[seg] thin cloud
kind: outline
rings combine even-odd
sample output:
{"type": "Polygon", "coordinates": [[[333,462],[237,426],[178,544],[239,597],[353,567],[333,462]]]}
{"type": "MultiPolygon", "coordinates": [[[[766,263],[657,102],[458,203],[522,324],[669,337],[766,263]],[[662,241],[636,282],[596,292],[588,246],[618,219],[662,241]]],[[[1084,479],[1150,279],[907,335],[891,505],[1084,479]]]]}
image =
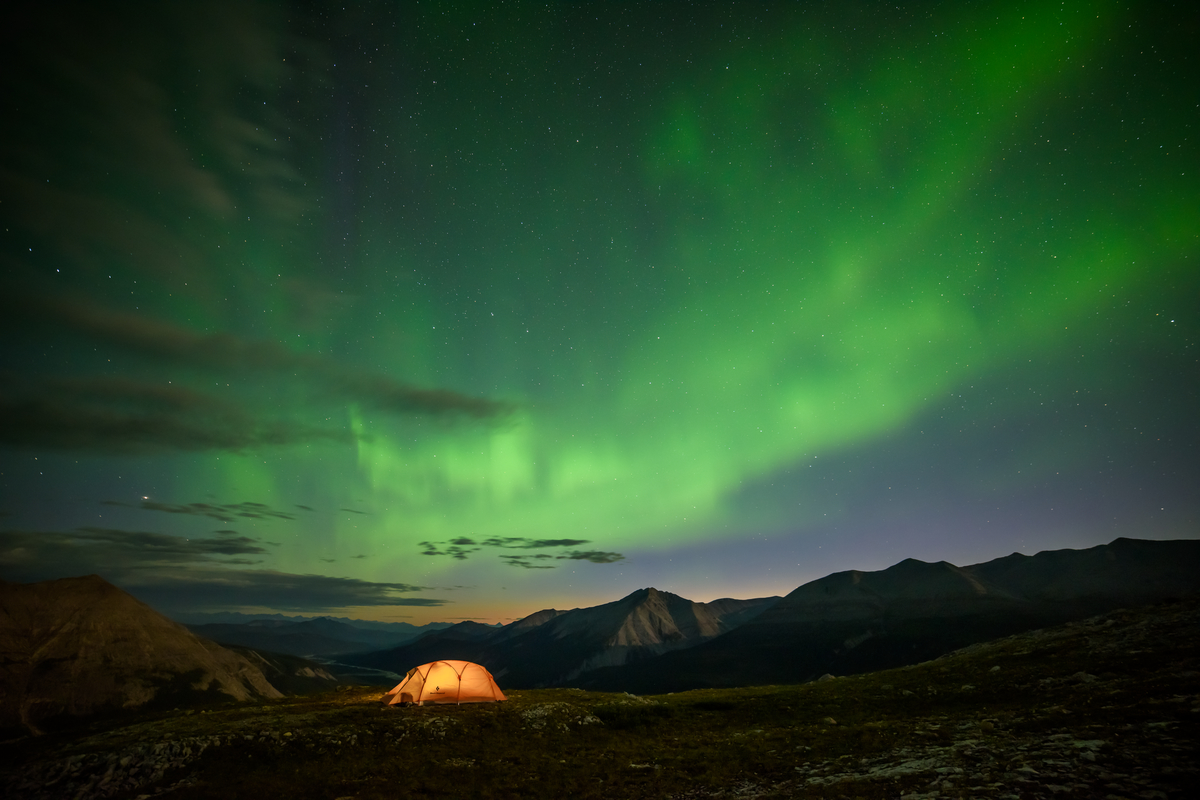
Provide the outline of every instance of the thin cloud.
{"type": "Polygon", "coordinates": [[[0,531],[0,572],[16,580],[43,580],[48,574],[75,575],[102,571],[119,572],[157,566],[221,563],[253,563],[247,560],[232,562],[230,558],[263,555],[269,553],[257,540],[247,536],[223,535],[213,538],[190,538],[160,533],[93,527],[85,527],[70,532],[8,530],[0,531]]]}
{"type": "Polygon", "coordinates": [[[27,296],[0,302],[12,324],[49,323],[82,336],[146,357],[180,366],[194,367],[219,372],[250,372],[304,381],[310,388],[386,412],[438,416],[464,416],[479,419],[501,418],[513,410],[510,404],[442,389],[421,389],[375,373],[348,368],[332,359],[296,352],[274,341],[244,339],[228,333],[204,333],[138,314],[107,309],[90,302],[35,296],[27,296]]]}
{"type": "Polygon", "coordinates": [[[585,560],[593,563],[602,564],[613,563],[617,561],[624,560],[624,555],[616,552],[592,551],[573,551],[564,555],[556,556],[555,559],[585,560]]]}
{"type": "MultiPolygon", "coordinates": [[[[486,547],[513,550],[543,550],[562,547],[574,547],[590,543],[590,540],[567,539],[536,539],[524,537],[495,537],[479,541],[466,537],[458,537],[445,542],[420,542],[423,555],[436,556],[449,556],[457,560],[466,560],[470,554],[486,547]]],[[[548,560],[580,560],[600,564],[612,563],[625,559],[621,553],[593,550],[572,550],[560,555],[542,553],[526,555],[499,555],[507,564],[528,569],[552,569],[556,565],[541,563],[548,560]]]]}
{"type": "Polygon", "coordinates": [[[477,547],[467,548],[459,546],[453,545],[440,549],[438,543],[424,541],[418,543],[422,548],[422,555],[433,556],[450,556],[458,560],[465,560],[469,553],[477,551],[482,548],[477,547]]]}
{"type": "Polygon", "coordinates": [[[402,583],[382,583],[317,575],[298,575],[266,569],[239,569],[261,563],[256,557],[267,553],[258,540],[228,533],[212,538],[188,538],[167,534],[99,528],[84,528],[69,532],[0,530],[0,575],[5,581],[30,582],[87,574],[98,574],[160,609],[201,610],[233,610],[250,607],[317,613],[352,606],[441,606],[450,601],[412,595],[432,588],[402,583]]]}
{"type": "Polygon", "coordinates": [[[241,450],[316,441],[350,441],[353,437],[348,432],[317,427],[291,420],[262,418],[245,406],[192,389],[121,378],[40,379],[16,377],[10,373],[3,376],[4,388],[0,389],[0,443],[17,446],[133,454],[170,450],[241,450]]]}
{"type": "Polygon", "coordinates": [[[268,393],[256,399],[221,397],[197,388],[138,379],[95,376],[67,379],[8,373],[0,376],[0,444],[131,454],[168,450],[243,450],[321,441],[346,442],[356,438],[350,430],[310,424],[294,417],[305,415],[324,419],[286,399],[297,396],[326,403],[353,402],[388,414],[499,420],[514,410],[509,404],[441,389],[421,389],[384,376],[350,368],[327,358],[292,351],[277,342],[246,340],[227,333],[206,334],[137,314],[104,309],[92,303],[31,296],[8,284],[0,293],[0,325],[18,326],[43,325],[171,366],[203,370],[230,379],[252,377],[268,393]]]}
{"type": "Polygon", "coordinates": [[[511,566],[527,569],[553,569],[556,567],[551,564],[543,564],[535,563],[535,560],[556,558],[554,556],[546,555],[518,556],[520,555],[502,555],[498,557],[511,566]]]}
{"type": "Polygon", "coordinates": [[[265,504],[247,501],[235,504],[214,504],[204,503],[172,504],[146,500],[137,505],[111,500],[101,501],[103,505],[116,506],[185,515],[208,517],[226,523],[234,522],[236,518],[253,519],[272,519],[295,520],[296,516],[287,512],[274,509],[265,504]]]}
{"type": "MultiPolygon", "coordinates": [[[[0,168],[0,185],[14,234],[37,245],[5,257],[0,284],[0,324],[16,346],[32,343],[10,362],[28,364],[19,393],[9,375],[0,375],[0,444],[120,454],[172,451],[237,451],[301,443],[354,440],[351,431],[330,428],[311,404],[359,406],[388,414],[493,420],[509,413],[509,405],[436,387],[421,388],[373,370],[353,368],[332,357],[297,352],[282,343],[196,329],[137,311],[103,305],[95,292],[69,300],[45,281],[51,265],[86,276],[109,272],[115,260],[134,277],[151,277],[151,293],[182,295],[201,303],[225,296],[226,266],[250,293],[272,287],[232,265],[218,245],[249,230],[285,245],[280,258],[304,257],[313,243],[295,239],[295,225],[319,207],[319,193],[298,164],[295,147],[304,137],[305,108],[243,102],[249,91],[320,86],[332,63],[318,42],[281,35],[259,13],[234,3],[217,15],[183,4],[162,4],[132,18],[80,7],[67,23],[53,10],[23,15],[22,36],[11,42],[16,61],[27,66],[13,88],[28,124],[12,127],[0,168]],[[117,383],[98,376],[66,382],[33,376],[43,363],[47,372],[56,369],[43,344],[47,331],[118,357],[104,371],[164,368],[155,381],[117,383]],[[215,397],[207,378],[253,378],[255,396],[231,400],[238,387],[215,397]],[[78,134],[80,159],[63,162],[58,134],[72,124],[78,134]],[[124,175],[120,191],[108,191],[108,175],[124,175]],[[165,78],[186,66],[186,87],[165,78]],[[220,68],[212,69],[212,53],[220,50],[220,68]],[[132,50],[123,44],[133,39],[146,46],[132,50]]],[[[349,302],[341,291],[300,279],[283,279],[302,326],[349,302]]]]}
{"type": "Polygon", "coordinates": [[[479,543],[484,546],[511,549],[541,549],[554,547],[575,546],[589,543],[589,540],[565,539],[534,539],[519,537],[505,537],[503,538],[491,538],[479,543]]]}
{"type": "Polygon", "coordinates": [[[121,265],[177,289],[204,295],[214,290],[210,249],[214,223],[228,235],[240,215],[253,216],[256,230],[277,235],[290,230],[318,205],[317,191],[296,164],[294,144],[304,139],[304,109],[243,102],[247,93],[285,85],[312,90],[325,80],[329,62],[320,43],[279,33],[254,4],[224,3],[220,13],[187,4],[154,4],[133,15],[113,14],[111,9],[79,5],[66,17],[53,8],[28,7],[21,19],[22,36],[7,42],[11,63],[23,65],[21,80],[7,79],[6,87],[27,114],[27,124],[6,132],[7,151],[0,179],[12,225],[33,233],[58,260],[93,272],[119,258],[121,265]],[[63,161],[60,132],[74,123],[75,141],[85,157],[63,161]],[[121,191],[107,191],[94,179],[107,175],[123,175],[121,191]],[[46,181],[46,165],[70,163],[61,180],[46,181]],[[185,89],[170,77],[176,69],[188,75],[185,89]]]}
{"type": "Polygon", "coordinates": [[[118,584],[156,608],[213,611],[264,608],[303,613],[320,613],[351,607],[405,606],[436,607],[446,605],[451,602],[440,598],[411,596],[414,592],[426,591],[430,588],[402,583],[380,583],[348,578],[285,573],[268,570],[245,570],[207,568],[162,570],[132,575],[118,584]]]}

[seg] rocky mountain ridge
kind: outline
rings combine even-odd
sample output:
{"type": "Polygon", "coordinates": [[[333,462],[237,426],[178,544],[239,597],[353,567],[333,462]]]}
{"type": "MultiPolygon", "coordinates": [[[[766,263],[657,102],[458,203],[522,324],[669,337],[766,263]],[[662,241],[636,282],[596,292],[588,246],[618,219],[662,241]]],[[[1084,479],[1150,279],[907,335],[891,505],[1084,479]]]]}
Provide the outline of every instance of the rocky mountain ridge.
{"type": "Polygon", "coordinates": [[[915,663],[973,643],[1084,617],[1126,605],[1137,605],[1200,592],[1200,540],[1151,541],[1119,538],[1108,544],[1081,550],[1044,551],[1033,556],[1017,554],[966,567],[908,559],[881,571],[847,570],[801,585],[784,597],[698,603],[649,587],[609,604],[567,611],[546,609],[496,631],[459,626],[425,635],[396,649],[346,658],[349,662],[398,672],[435,659],[453,658],[481,662],[505,685],[515,688],[561,686],[646,692],[801,682],[827,672],[851,674],[915,663]]]}
{"type": "Polygon", "coordinates": [[[580,686],[597,689],[627,688],[644,692],[677,691],[691,688],[803,682],[825,673],[852,674],[916,663],[977,642],[1078,619],[1115,609],[1200,593],[1200,540],[1151,541],[1119,538],[1108,544],[1080,550],[1044,551],[1033,556],[1017,554],[966,567],[908,559],[879,572],[848,571],[836,573],[798,587],[760,615],[726,634],[683,651],[662,655],[651,664],[601,669],[581,679],[580,686]]]}
{"type": "Polygon", "coordinates": [[[626,664],[704,642],[731,630],[770,606],[778,597],[745,600],[725,599],[699,604],[668,592],[645,588],[613,602],[593,607],[563,611],[548,608],[499,629],[470,628],[470,636],[458,626],[424,635],[411,643],[386,651],[346,658],[349,663],[402,672],[410,667],[436,659],[464,659],[484,664],[498,680],[515,687],[562,685],[581,674],[601,667],[626,664]]]}

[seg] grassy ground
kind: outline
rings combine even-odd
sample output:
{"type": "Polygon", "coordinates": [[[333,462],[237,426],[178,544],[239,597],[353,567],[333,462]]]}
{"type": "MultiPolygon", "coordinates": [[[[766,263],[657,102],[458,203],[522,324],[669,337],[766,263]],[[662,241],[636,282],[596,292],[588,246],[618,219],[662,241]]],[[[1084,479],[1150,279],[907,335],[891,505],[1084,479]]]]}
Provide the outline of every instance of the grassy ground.
{"type": "Polygon", "coordinates": [[[190,714],[168,714],[82,736],[15,743],[10,752],[27,761],[95,753],[141,752],[150,744],[180,740],[199,753],[157,779],[107,796],[133,798],[165,791],[170,798],[481,798],[902,797],[975,796],[1016,797],[1180,797],[1195,777],[1178,762],[1200,763],[1200,654],[1197,606],[1184,604],[1149,611],[1121,612],[1084,624],[1001,640],[918,666],[803,685],[696,691],[646,698],[566,689],[509,692],[508,703],[461,706],[380,708],[378,689],[356,688],[318,696],[190,714]],[[1038,750],[1059,743],[1065,757],[1038,750]],[[1174,767],[1152,761],[1166,752],[1174,767]]]}

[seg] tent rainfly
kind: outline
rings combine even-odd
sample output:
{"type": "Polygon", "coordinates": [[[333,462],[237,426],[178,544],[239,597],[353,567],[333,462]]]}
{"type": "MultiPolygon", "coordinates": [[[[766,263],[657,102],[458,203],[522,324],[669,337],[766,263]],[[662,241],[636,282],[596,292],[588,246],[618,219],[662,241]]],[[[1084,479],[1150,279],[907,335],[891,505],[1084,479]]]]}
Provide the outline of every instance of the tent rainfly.
{"type": "Polygon", "coordinates": [[[454,704],[504,701],[506,698],[487,669],[476,663],[456,660],[430,662],[410,670],[402,681],[381,699],[385,706],[410,703],[425,704],[454,704]]]}

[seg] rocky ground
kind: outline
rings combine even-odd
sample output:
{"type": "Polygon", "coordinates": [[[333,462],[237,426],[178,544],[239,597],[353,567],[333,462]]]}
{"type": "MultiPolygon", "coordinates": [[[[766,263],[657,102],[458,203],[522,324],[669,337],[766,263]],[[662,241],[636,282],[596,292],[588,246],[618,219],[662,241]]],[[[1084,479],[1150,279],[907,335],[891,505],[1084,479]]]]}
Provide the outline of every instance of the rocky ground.
{"type": "Polygon", "coordinates": [[[378,690],[358,688],[325,695],[192,713],[183,711],[82,731],[5,743],[0,787],[12,798],[389,797],[546,797],[767,798],[781,797],[974,798],[1184,798],[1200,787],[1200,603],[1190,602],[1114,612],[1091,620],[978,645],[917,666],[796,686],[700,691],[644,698],[569,690],[512,692],[508,703],[467,707],[380,708],[378,690]]]}

